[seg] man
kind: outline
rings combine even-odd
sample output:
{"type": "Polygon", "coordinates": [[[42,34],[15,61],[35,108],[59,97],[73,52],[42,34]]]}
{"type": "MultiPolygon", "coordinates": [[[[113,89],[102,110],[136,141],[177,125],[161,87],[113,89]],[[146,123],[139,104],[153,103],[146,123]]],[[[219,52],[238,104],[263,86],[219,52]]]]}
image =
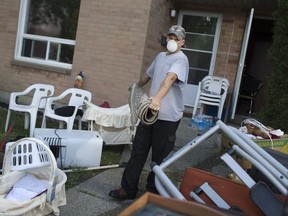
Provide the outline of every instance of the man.
{"type": "MultiPolygon", "coordinates": [[[[150,148],[152,148],[152,161],[160,164],[167,155],[173,150],[176,138],[176,131],[183,116],[184,107],[183,100],[183,92],[187,79],[189,67],[188,60],[185,54],[180,49],[184,45],[186,34],[184,28],[178,25],[174,25],[169,30],[167,36],[167,52],[162,52],[158,54],[146,72],[141,77],[138,83],[140,87],[144,86],[150,80],[152,81],[149,95],[151,102],[148,108],[159,111],[159,115],[157,121],[151,125],[138,124],[137,131],[133,143],[131,155],[123,174],[120,189],[110,191],[108,195],[118,200],[129,199],[134,199],[138,190],[139,179],[149,153],[150,148]]],[[[151,171],[148,176],[146,188],[148,192],[158,193],[154,181],[155,174],[151,171]]]]}

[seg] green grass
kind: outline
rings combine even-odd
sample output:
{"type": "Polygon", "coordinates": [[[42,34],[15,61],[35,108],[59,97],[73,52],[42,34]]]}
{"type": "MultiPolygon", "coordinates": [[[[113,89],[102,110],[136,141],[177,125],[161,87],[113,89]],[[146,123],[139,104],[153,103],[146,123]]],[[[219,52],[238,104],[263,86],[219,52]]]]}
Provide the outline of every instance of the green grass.
{"type": "MultiPolygon", "coordinates": [[[[14,121],[14,126],[11,133],[5,143],[29,136],[29,130],[24,130],[24,114],[17,112],[12,112],[10,118],[10,124],[14,121]]],[[[83,168],[74,168],[72,173],[67,173],[67,181],[65,185],[67,190],[68,189],[75,186],[84,181],[89,179],[103,171],[103,169],[99,170],[83,171],[83,168]]],[[[101,166],[119,164],[119,159],[120,161],[122,151],[124,146],[120,145],[118,146],[103,146],[102,154],[101,159],[101,166]]],[[[6,134],[6,132],[4,132],[6,120],[7,110],[6,108],[0,107],[0,114],[1,118],[0,125],[0,140],[2,141],[6,134]]],[[[47,122],[47,127],[53,127],[57,128],[58,124],[55,122],[47,122]]],[[[36,127],[40,127],[41,123],[41,116],[37,122],[36,127]]],[[[0,150],[3,154],[5,147],[0,150]]]]}

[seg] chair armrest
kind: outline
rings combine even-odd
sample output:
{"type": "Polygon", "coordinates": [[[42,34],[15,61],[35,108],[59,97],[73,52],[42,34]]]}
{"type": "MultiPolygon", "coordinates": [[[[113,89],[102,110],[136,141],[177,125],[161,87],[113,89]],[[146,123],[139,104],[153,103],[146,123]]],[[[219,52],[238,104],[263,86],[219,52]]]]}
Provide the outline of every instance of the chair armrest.
{"type": "Polygon", "coordinates": [[[81,105],[80,105],[76,107],[77,109],[82,108],[82,109],[85,108],[85,104],[81,105]]]}
{"type": "Polygon", "coordinates": [[[63,93],[57,96],[52,96],[42,97],[47,99],[45,109],[48,109],[49,111],[48,113],[52,112],[53,113],[54,111],[51,107],[53,103],[54,105],[54,101],[58,101],[66,97],[68,95],[66,94],[63,92],[63,93]]]}
{"type": "Polygon", "coordinates": [[[17,97],[28,95],[29,91],[25,93],[23,92],[12,92],[10,95],[10,102],[8,102],[12,105],[18,105],[17,102],[17,97]]]}
{"type": "Polygon", "coordinates": [[[44,109],[42,108],[46,108],[47,101],[47,99],[53,97],[51,96],[44,96],[42,97],[41,97],[38,103],[38,107],[44,109]],[[46,101],[44,104],[43,103],[41,107],[41,102],[44,100],[46,100],[46,101]]]}
{"type": "Polygon", "coordinates": [[[54,101],[53,99],[56,97],[50,96],[46,97],[44,98],[46,98],[45,113],[54,113],[54,106],[53,104],[55,103],[53,103],[54,101]],[[51,106],[53,105],[53,107],[51,106]]]}

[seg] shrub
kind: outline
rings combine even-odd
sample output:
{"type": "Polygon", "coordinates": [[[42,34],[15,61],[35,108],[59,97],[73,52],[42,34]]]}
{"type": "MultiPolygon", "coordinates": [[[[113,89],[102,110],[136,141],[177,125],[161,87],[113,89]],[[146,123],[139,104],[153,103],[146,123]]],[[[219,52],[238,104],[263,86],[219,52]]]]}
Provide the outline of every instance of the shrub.
{"type": "Polygon", "coordinates": [[[262,109],[259,117],[263,123],[272,127],[276,129],[280,128],[286,132],[288,132],[288,75],[287,77],[288,69],[288,25],[287,27],[288,19],[288,0],[278,0],[278,8],[273,14],[275,20],[273,30],[273,42],[268,54],[274,68],[271,72],[268,77],[267,90],[267,103],[262,109]]]}

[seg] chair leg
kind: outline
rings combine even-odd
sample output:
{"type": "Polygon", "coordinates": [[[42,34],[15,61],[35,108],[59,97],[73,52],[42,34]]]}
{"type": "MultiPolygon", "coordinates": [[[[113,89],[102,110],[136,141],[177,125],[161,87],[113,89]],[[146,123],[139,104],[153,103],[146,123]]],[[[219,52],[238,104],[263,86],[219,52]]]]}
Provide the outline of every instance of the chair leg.
{"type": "Polygon", "coordinates": [[[218,119],[220,119],[221,121],[223,109],[224,107],[224,103],[220,103],[218,107],[218,116],[217,114],[218,119]]]}
{"type": "MultiPolygon", "coordinates": [[[[59,128],[62,129],[64,128],[64,123],[65,122],[61,121],[59,123],[59,128]]],[[[68,126],[67,127],[68,129],[68,126]]]]}
{"type": "Polygon", "coordinates": [[[36,126],[37,115],[31,114],[29,115],[31,115],[30,124],[30,137],[33,137],[34,133],[34,130],[36,126]]]}
{"type": "Polygon", "coordinates": [[[221,121],[222,113],[222,108],[220,107],[218,107],[218,114],[217,115],[218,119],[220,119],[221,121]]]}
{"type": "Polygon", "coordinates": [[[7,132],[9,121],[10,119],[11,111],[12,110],[8,109],[6,120],[5,128],[5,132],[7,132]]]}
{"type": "Polygon", "coordinates": [[[249,115],[249,117],[252,113],[253,105],[253,101],[255,100],[251,99],[250,102],[249,115]]]}
{"type": "Polygon", "coordinates": [[[44,114],[42,120],[41,128],[46,128],[46,118],[44,114]]]}
{"type": "Polygon", "coordinates": [[[29,128],[30,118],[30,113],[27,113],[26,111],[25,115],[24,128],[27,129],[29,128]]]}
{"type": "Polygon", "coordinates": [[[73,130],[73,127],[74,121],[68,120],[68,122],[66,122],[67,126],[68,131],[69,130],[73,130]]]}
{"type": "Polygon", "coordinates": [[[199,114],[203,114],[204,109],[204,105],[202,104],[200,104],[200,109],[199,114]]]}
{"type": "Polygon", "coordinates": [[[81,130],[82,128],[82,122],[80,118],[78,120],[78,129],[81,130]]]}
{"type": "Polygon", "coordinates": [[[196,102],[193,108],[192,116],[196,116],[197,111],[198,107],[198,102],[196,102]]]}

